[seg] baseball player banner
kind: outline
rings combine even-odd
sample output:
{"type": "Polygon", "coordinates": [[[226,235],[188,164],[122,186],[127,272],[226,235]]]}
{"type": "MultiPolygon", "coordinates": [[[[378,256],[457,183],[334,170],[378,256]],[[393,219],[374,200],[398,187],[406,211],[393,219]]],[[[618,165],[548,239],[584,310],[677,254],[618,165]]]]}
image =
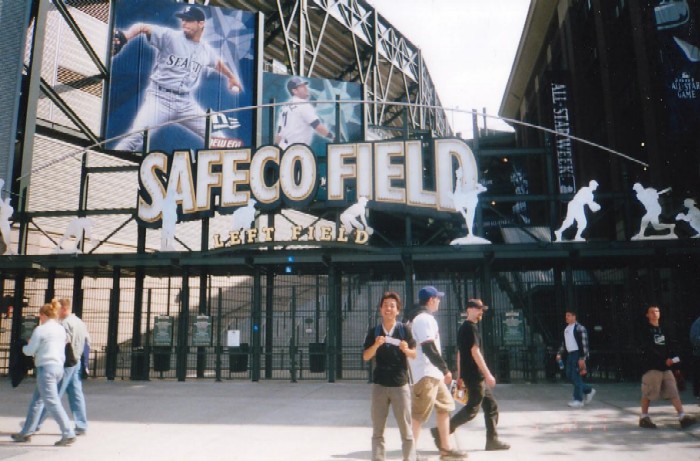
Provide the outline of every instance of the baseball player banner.
{"type": "Polygon", "coordinates": [[[105,133],[108,140],[107,148],[135,152],[143,150],[144,130],[148,130],[149,149],[170,152],[179,149],[197,149],[205,147],[206,113],[212,111],[209,147],[232,148],[251,145],[253,116],[250,110],[224,112],[231,109],[253,105],[254,84],[255,14],[233,9],[184,4],[162,0],[116,0],[109,98],[105,133]]]}
{"type": "Polygon", "coordinates": [[[263,103],[286,103],[263,111],[263,127],[270,127],[263,133],[262,144],[275,144],[283,150],[294,144],[305,144],[319,157],[325,157],[325,145],[330,142],[356,142],[362,140],[363,132],[362,107],[360,103],[340,103],[339,108],[339,126],[336,127],[336,104],[315,101],[335,101],[337,96],[342,101],[362,100],[362,86],[358,83],[323,79],[263,73],[263,103]]]}
{"type": "Polygon", "coordinates": [[[700,117],[700,36],[697,29],[700,24],[700,3],[696,0],[657,0],[652,13],[661,56],[660,63],[664,94],[664,101],[669,119],[668,124],[672,134],[680,138],[689,134],[695,138],[700,117]]]}

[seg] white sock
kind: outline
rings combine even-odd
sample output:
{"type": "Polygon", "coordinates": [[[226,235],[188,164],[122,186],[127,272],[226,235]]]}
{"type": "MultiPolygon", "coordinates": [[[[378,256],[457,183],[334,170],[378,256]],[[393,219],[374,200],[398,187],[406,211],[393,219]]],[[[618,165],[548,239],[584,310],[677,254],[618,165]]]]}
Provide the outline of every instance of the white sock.
{"type": "Polygon", "coordinates": [[[683,412],[679,412],[678,414],[678,418],[679,420],[683,418],[685,415],[685,413],[683,412]]]}

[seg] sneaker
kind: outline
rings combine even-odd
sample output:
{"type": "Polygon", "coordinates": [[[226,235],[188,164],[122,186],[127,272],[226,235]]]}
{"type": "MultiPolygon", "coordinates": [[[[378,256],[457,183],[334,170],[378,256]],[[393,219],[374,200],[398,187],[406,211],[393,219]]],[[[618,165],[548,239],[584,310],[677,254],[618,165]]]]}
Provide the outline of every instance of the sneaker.
{"type": "Polygon", "coordinates": [[[501,441],[497,439],[492,439],[494,440],[487,440],[485,448],[485,451],[491,451],[506,450],[510,449],[510,445],[501,441]]]}
{"type": "Polygon", "coordinates": [[[596,390],[592,388],[590,392],[591,393],[586,394],[585,397],[585,404],[590,404],[592,401],[596,393],[596,390]]]}
{"type": "Polygon", "coordinates": [[[433,438],[435,444],[439,451],[440,449],[440,438],[439,433],[437,428],[436,427],[430,429],[430,432],[433,438]]]}
{"type": "Polygon", "coordinates": [[[679,421],[681,428],[684,429],[691,426],[697,422],[696,418],[693,417],[688,415],[684,415],[679,421]]]}
{"type": "Polygon", "coordinates": [[[20,433],[14,433],[16,434],[11,434],[11,437],[14,442],[29,442],[31,439],[31,435],[28,435],[20,433]]]}
{"type": "Polygon", "coordinates": [[[86,434],[86,429],[80,429],[76,428],[75,431],[76,436],[82,436],[86,434]]]}
{"type": "Polygon", "coordinates": [[[639,423],[639,427],[644,428],[650,429],[654,429],[657,428],[657,425],[651,421],[650,417],[647,416],[645,417],[640,418],[639,423]]]}
{"type": "Polygon", "coordinates": [[[574,408],[582,408],[584,405],[583,401],[573,400],[567,403],[568,406],[574,408]]]}
{"type": "Polygon", "coordinates": [[[442,461],[460,461],[468,458],[467,452],[453,449],[443,450],[441,448],[440,458],[438,458],[442,461]]]}
{"type": "Polygon", "coordinates": [[[76,437],[64,437],[59,440],[60,441],[55,442],[54,446],[68,446],[72,444],[76,441],[76,437]]]}

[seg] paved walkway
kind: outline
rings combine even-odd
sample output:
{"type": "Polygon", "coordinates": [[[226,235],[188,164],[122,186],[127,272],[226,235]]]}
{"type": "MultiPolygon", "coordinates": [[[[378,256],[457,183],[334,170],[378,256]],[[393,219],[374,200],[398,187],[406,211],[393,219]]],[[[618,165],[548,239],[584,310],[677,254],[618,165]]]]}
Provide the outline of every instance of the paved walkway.
{"type": "MultiPolygon", "coordinates": [[[[0,379],[0,460],[27,461],[132,460],[345,461],[370,461],[369,385],[363,383],[271,382],[156,381],[144,382],[90,380],[85,384],[90,422],[89,432],[70,447],[54,447],[53,443],[60,438],[57,425],[51,419],[29,444],[14,444],[8,435],[19,430],[34,384],[32,378],[14,390],[7,379],[0,379]]],[[[652,408],[651,416],[660,427],[656,430],[644,430],[637,427],[639,387],[636,383],[598,385],[595,401],[584,409],[572,410],[565,405],[570,398],[570,385],[549,383],[529,385],[498,385],[495,391],[501,410],[500,437],[512,445],[510,452],[484,452],[484,423],[481,417],[458,430],[452,439],[454,445],[469,452],[469,460],[579,460],[592,461],[655,460],[700,460],[700,424],[681,431],[670,405],[657,403],[652,408]]],[[[400,441],[394,421],[390,415],[387,439],[388,459],[400,459],[400,441]]],[[[419,451],[435,460],[440,458],[428,432],[424,431],[418,443],[419,451]]],[[[700,408],[687,390],[683,396],[687,413],[700,416],[700,408]]]]}

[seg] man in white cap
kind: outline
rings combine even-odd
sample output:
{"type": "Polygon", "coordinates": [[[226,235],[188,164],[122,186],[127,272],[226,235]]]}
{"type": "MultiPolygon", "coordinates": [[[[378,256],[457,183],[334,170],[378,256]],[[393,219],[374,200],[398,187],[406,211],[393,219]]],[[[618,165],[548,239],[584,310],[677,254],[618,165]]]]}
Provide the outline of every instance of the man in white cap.
{"type": "Polygon", "coordinates": [[[438,310],[441,299],[445,293],[438,290],[433,286],[424,286],[419,292],[418,296],[421,310],[414,318],[412,324],[412,332],[417,345],[416,359],[410,361],[413,382],[412,393],[412,423],[414,442],[417,445],[422,423],[427,421],[435,406],[436,412],[437,428],[433,435],[440,452],[440,460],[461,460],[467,457],[466,453],[451,449],[449,441],[449,413],[455,409],[455,404],[447,385],[452,383],[452,374],[441,354],[441,348],[438,324],[433,315],[438,310]]]}

